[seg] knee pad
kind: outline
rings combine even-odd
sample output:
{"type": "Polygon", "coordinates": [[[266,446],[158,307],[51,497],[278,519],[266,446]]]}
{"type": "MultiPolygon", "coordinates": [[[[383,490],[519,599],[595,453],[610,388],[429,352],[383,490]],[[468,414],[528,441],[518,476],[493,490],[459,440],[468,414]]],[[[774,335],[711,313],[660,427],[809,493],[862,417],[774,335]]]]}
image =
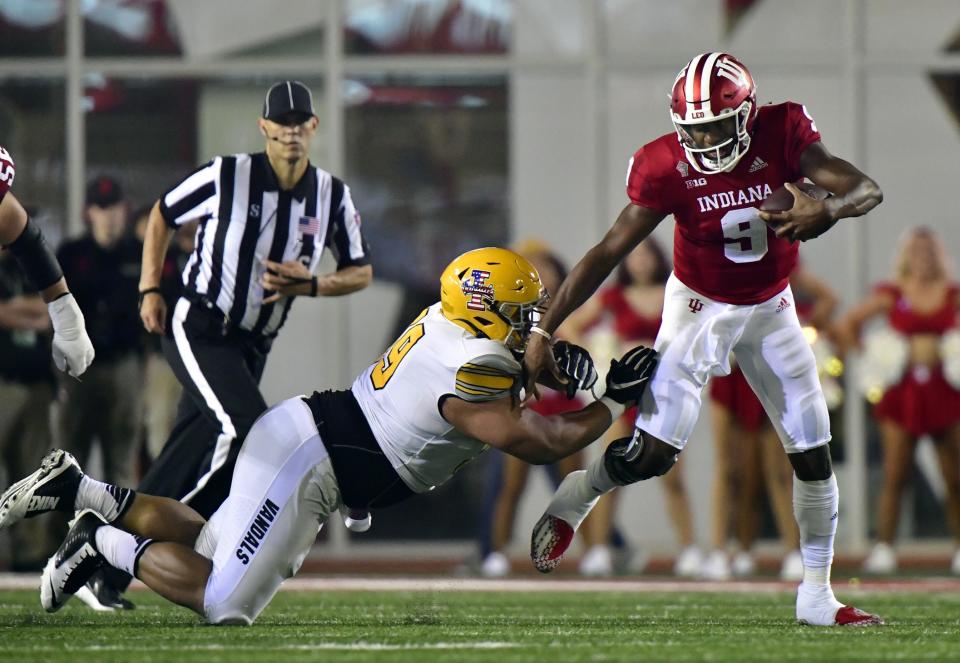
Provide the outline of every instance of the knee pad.
{"type": "Polygon", "coordinates": [[[790,454],[788,456],[797,478],[802,481],[817,481],[829,479],[833,473],[829,444],[824,444],[818,447],[802,452],[790,454]]]}
{"type": "Polygon", "coordinates": [[[647,437],[641,430],[637,429],[632,437],[618,439],[608,446],[604,454],[604,467],[612,479],[620,485],[627,485],[666,474],[675,463],[680,452],[663,443],[657,444],[655,439],[647,437]]]}

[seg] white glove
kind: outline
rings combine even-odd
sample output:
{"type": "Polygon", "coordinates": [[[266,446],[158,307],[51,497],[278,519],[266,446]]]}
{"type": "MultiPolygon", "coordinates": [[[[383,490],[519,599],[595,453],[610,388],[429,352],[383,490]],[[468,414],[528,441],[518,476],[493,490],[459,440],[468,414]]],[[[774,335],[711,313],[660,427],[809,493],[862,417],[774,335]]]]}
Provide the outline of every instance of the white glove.
{"type": "Polygon", "coordinates": [[[85,329],[83,315],[72,294],[68,293],[47,304],[54,331],[52,354],[56,367],[74,377],[80,376],[94,359],[95,351],[85,329]]]}

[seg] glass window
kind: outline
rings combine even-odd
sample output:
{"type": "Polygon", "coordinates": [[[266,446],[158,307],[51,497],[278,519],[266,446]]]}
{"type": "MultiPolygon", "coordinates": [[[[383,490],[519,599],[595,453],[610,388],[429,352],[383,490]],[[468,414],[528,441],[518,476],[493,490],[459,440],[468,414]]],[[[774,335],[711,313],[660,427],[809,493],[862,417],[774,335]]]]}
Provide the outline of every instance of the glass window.
{"type": "Polygon", "coordinates": [[[347,0],[345,22],[345,49],[347,54],[496,54],[507,53],[509,49],[512,7],[508,0],[347,0]]]}
{"type": "MultiPolygon", "coordinates": [[[[264,142],[256,124],[261,112],[265,92],[275,80],[271,78],[157,79],[124,78],[119,80],[93,74],[87,79],[85,102],[87,107],[86,134],[88,178],[104,172],[121,178],[133,206],[151,204],[167,188],[202,163],[217,155],[263,150],[264,142]]],[[[322,165],[324,159],[323,130],[321,126],[312,148],[311,158],[322,165]]],[[[303,81],[313,90],[315,108],[322,109],[322,81],[308,79],[303,81]]]]}
{"type": "MultiPolygon", "coordinates": [[[[507,83],[504,77],[437,79],[381,76],[346,81],[345,144],[345,173],[370,243],[377,277],[403,286],[402,304],[395,320],[385,322],[383,347],[390,343],[423,308],[438,300],[438,274],[457,254],[476,247],[507,244],[509,232],[507,83]]],[[[430,528],[413,527],[412,523],[422,518],[422,504],[402,504],[390,510],[390,523],[380,522],[364,538],[472,538],[482,503],[484,462],[470,463],[433,496],[430,528]]]]}
{"type": "Polygon", "coordinates": [[[0,84],[0,139],[15,161],[16,175],[12,190],[18,199],[42,225],[51,245],[56,246],[65,226],[66,194],[66,179],[64,149],[65,143],[65,85],[62,80],[36,79],[9,79],[0,84]]]}
{"type": "Polygon", "coordinates": [[[37,57],[63,55],[65,51],[65,27],[62,0],[7,0],[0,3],[0,57],[37,57]]]}
{"type": "Polygon", "coordinates": [[[183,55],[191,57],[319,55],[323,53],[322,30],[327,4],[322,2],[283,3],[282,11],[277,11],[277,5],[259,0],[205,0],[201,2],[173,2],[166,0],[127,0],[122,3],[109,0],[89,0],[85,5],[85,51],[88,56],[172,56],[183,55]]]}
{"type": "Polygon", "coordinates": [[[165,0],[128,0],[122,3],[110,0],[88,0],[84,5],[84,35],[86,55],[101,57],[137,55],[142,56],[172,56],[181,54],[180,36],[175,13],[165,0]]]}

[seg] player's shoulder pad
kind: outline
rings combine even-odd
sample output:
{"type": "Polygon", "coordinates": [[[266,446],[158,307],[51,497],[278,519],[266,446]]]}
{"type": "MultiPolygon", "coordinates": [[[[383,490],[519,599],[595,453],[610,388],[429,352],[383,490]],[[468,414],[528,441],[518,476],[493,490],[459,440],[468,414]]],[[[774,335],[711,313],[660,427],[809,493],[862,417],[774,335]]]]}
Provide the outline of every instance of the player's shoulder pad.
{"type": "Polygon", "coordinates": [[[504,348],[504,353],[497,352],[478,355],[461,364],[457,370],[455,388],[456,396],[469,402],[480,402],[496,400],[519,394],[521,386],[521,366],[504,348]]]}
{"type": "Polygon", "coordinates": [[[644,145],[635,151],[630,161],[630,168],[628,172],[628,183],[631,176],[639,176],[645,178],[660,178],[671,174],[676,166],[678,156],[672,148],[678,144],[675,134],[667,134],[644,145]]]}

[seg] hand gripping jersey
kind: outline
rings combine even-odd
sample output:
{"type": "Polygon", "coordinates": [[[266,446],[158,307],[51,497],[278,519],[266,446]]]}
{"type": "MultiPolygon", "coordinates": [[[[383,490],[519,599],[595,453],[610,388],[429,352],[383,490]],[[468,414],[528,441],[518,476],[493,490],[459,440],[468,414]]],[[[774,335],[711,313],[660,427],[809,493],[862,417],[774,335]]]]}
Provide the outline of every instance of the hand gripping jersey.
{"type": "Polygon", "coordinates": [[[351,389],[376,439],[395,470],[412,491],[427,492],[450,478],[461,466],[487,449],[486,445],[459,432],[440,415],[442,398],[455,396],[474,403],[519,395],[521,366],[502,343],[474,336],[442,316],[440,304],[436,303],[424,311],[382,357],[356,379],[351,389]]]}
{"type": "Polygon", "coordinates": [[[760,107],[748,152],[731,172],[706,175],[691,167],[675,133],[665,135],[639,149],[630,160],[627,178],[627,192],[633,204],[675,216],[674,269],[677,278],[691,289],[714,300],[735,304],[755,304],[765,301],[785,288],[797,260],[798,245],[777,237],[757,215],[759,203],[783,183],[801,180],[800,156],[809,145],[820,140],[820,134],[803,105],[787,102],[760,107]]]}
{"type": "Polygon", "coordinates": [[[4,147],[0,146],[0,202],[4,198],[6,194],[12,187],[15,175],[15,167],[14,162],[8,151],[4,147]]]}

